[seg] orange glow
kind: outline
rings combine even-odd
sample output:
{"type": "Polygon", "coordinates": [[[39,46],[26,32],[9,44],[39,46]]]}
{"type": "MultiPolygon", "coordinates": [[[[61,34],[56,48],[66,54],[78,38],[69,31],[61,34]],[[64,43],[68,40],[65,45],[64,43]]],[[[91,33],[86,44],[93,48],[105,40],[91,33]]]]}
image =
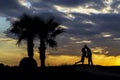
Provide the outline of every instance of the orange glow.
{"type": "MultiPolygon", "coordinates": [[[[46,62],[47,65],[62,65],[73,64],[81,59],[81,56],[66,56],[68,55],[54,56],[48,55],[46,62]]],[[[101,55],[93,54],[93,58],[92,56],[94,65],[110,66],[120,66],[120,56],[116,56],[115,58],[115,56],[111,56],[101,55]]],[[[88,62],[86,57],[85,62],[86,65],[88,62]]]]}
{"type": "MultiPolygon", "coordinates": [[[[19,47],[15,45],[16,43],[16,41],[11,39],[5,40],[1,39],[0,42],[0,63],[2,63],[6,65],[12,66],[19,65],[20,60],[25,57],[27,57],[27,52],[26,48],[27,50],[26,46],[23,45],[22,48],[20,45],[19,47]]],[[[62,65],[67,65],[71,64],[69,65],[73,64],[81,59],[81,56],[77,56],[61,55],[49,55],[49,52],[46,52],[46,66],[53,66],[57,65],[55,66],[62,65]]],[[[99,54],[95,53],[97,54],[93,54],[93,61],[94,65],[112,66],[120,66],[120,56],[108,56],[103,54],[99,54]]],[[[40,66],[40,62],[38,50],[36,49],[35,48],[35,52],[34,59],[36,60],[38,64],[38,66],[40,66]]],[[[87,58],[85,61],[85,64],[87,64],[87,58]]],[[[97,50],[99,50],[98,48],[97,50]]]]}

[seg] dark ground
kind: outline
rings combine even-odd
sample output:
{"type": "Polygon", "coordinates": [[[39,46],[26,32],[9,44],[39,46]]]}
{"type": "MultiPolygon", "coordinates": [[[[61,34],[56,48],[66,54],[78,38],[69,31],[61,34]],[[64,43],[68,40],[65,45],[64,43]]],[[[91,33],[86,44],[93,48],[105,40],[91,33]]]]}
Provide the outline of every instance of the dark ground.
{"type": "Polygon", "coordinates": [[[96,65],[92,66],[84,65],[73,65],[57,66],[50,66],[45,68],[44,70],[39,67],[35,68],[21,68],[17,66],[11,66],[13,67],[6,66],[2,64],[0,64],[0,80],[104,80],[102,79],[107,80],[120,80],[120,66],[102,66],[96,65]]]}

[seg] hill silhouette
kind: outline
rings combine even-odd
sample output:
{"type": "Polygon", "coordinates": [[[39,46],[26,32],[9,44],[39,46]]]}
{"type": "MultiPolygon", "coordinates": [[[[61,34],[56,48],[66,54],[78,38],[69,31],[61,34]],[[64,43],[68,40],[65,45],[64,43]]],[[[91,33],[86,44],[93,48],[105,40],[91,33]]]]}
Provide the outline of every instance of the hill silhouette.
{"type": "Polygon", "coordinates": [[[105,66],[95,65],[91,66],[85,65],[72,65],[56,66],[47,66],[43,71],[41,67],[36,67],[36,69],[32,70],[23,70],[21,67],[17,66],[5,66],[4,64],[0,64],[0,80],[83,80],[81,79],[88,80],[103,80],[101,79],[110,80],[120,80],[120,66],[105,66]]]}

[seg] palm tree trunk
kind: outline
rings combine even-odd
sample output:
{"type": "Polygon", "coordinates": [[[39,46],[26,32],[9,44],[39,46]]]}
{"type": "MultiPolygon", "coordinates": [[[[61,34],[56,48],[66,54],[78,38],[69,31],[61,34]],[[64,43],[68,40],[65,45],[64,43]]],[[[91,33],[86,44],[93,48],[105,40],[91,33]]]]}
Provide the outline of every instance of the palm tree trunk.
{"type": "Polygon", "coordinates": [[[40,40],[40,45],[39,49],[40,55],[41,64],[41,68],[44,68],[45,66],[45,51],[46,49],[44,40],[40,40]]]}
{"type": "Polygon", "coordinates": [[[34,44],[33,43],[33,39],[27,39],[27,45],[28,49],[27,47],[28,55],[29,58],[33,58],[34,51],[33,48],[34,44]]]}

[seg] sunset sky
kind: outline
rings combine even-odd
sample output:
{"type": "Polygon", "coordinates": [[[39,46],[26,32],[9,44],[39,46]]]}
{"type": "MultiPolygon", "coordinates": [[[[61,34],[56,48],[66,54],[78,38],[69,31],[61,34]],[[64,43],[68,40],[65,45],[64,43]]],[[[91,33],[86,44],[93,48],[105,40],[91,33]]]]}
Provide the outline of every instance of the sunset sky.
{"type": "MultiPolygon", "coordinates": [[[[46,19],[52,16],[54,16],[56,20],[56,21],[60,22],[62,27],[66,29],[66,32],[58,36],[56,40],[58,43],[58,47],[57,49],[47,48],[46,55],[46,65],[57,65],[74,64],[75,62],[80,60],[81,56],[81,48],[86,44],[90,47],[93,53],[93,63],[96,65],[112,66],[119,65],[120,67],[120,0],[0,0],[0,63],[11,66],[18,65],[21,59],[27,56],[27,48],[24,41],[23,42],[20,46],[17,46],[16,43],[17,40],[12,38],[16,36],[15,35],[10,33],[6,33],[7,31],[11,26],[11,22],[14,21],[20,16],[24,13],[26,13],[30,15],[38,15],[46,19]]],[[[36,48],[40,45],[39,44],[38,42],[35,42],[35,53],[34,57],[38,64],[40,63],[38,49],[36,48]]],[[[84,63],[87,63],[87,59],[86,62],[84,63]]]]}

